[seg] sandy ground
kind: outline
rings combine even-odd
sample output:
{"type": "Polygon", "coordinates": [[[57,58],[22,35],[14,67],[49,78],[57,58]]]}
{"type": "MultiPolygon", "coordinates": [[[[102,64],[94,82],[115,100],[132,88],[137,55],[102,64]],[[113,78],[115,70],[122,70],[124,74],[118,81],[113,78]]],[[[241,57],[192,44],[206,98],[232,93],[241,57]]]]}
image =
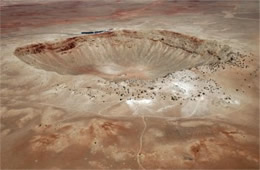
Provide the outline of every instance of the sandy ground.
{"type": "MultiPolygon", "coordinates": [[[[183,169],[187,168],[200,169],[259,169],[259,1],[245,1],[149,1],[107,1],[58,1],[54,0],[42,1],[11,1],[3,0],[1,4],[1,161],[1,169],[171,169],[176,168],[183,169]],[[110,28],[119,31],[124,29],[140,31],[165,30],[172,31],[210,41],[215,40],[221,44],[225,44],[241,54],[235,64],[229,63],[217,65],[213,67],[203,64],[197,67],[177,71],[166,76],[153,79],[135,81],[131,80],[117,81],[110,81],[97,75],[89,74],[65,74],[40,68],[26,63],[14,55],[15,48],[30,44],[57,41],[77,36],[83,31],[103,30],[110,28]]],[[[101,71],[110,73],[114,71],[107,67],[100,67],[101,71]]],[[[147,66],[143,62],[140,67],[133,67],[132,71],[147,66]]],[[[41,57],[48,63],[50,55],[41,57]]]]}

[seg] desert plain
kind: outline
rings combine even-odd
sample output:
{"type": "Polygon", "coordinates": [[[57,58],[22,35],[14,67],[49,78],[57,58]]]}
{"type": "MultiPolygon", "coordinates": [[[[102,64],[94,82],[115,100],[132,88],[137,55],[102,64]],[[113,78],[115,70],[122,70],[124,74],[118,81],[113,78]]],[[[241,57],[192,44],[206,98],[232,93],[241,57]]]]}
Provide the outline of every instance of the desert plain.
{"type": "Polygon", "coordinates": [[[57,0],[36,1],[22,0],[1,0],[1,75],[0,79],[1,119],[1,169],[259,169],[259,1],[255,0],[123,0],[77,0],[73,1],[57,0]],[[81,34],[81,32],[105,31],[95,34],[81,34]]]}

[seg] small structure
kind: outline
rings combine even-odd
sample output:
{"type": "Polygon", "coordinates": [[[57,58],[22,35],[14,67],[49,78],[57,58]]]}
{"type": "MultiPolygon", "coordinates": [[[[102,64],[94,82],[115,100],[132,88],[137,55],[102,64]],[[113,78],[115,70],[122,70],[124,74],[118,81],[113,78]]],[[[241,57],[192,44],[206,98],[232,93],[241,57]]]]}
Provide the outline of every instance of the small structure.
{"type": "Polygon", "coordinates": [[[82,32],[80,33],[82,34],[100,34],[106,32],[108,32],[112,30],[112,28],[111,28],[107,30],[94,31],[82,32]]]}

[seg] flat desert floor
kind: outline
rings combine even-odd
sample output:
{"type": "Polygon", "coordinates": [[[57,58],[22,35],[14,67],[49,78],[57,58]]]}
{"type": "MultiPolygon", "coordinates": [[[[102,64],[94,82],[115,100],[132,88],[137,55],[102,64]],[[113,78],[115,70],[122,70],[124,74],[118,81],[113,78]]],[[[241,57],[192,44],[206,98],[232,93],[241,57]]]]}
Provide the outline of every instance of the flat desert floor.
{"type": "Polygon", "coordinates": [[[62,0],[31,1],[27,0],[1,0],[1,42],[0,61],[1,75],[0,79],[1,119],[1,169],[259,169],[259,0],[83,0],[68,1],[62,0]],[[84,35],[80,32],[103,31],[105,32],[84,35]]]}

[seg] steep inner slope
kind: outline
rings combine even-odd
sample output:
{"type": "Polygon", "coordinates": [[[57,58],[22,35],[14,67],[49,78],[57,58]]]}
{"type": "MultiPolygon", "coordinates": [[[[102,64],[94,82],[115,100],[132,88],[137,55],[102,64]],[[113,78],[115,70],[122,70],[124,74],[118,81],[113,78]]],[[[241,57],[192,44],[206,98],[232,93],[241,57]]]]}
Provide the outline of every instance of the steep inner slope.
{"type": "Polygon", "coordinates": [[[127,79],[151,79],[160,77],[169,73],[202,65],[210,64],[214,64],[228,61],[236,56],[229,46],[220,44],[215,41],[204,40],[174,32],[158,30],[149,31],[121,30],[117,31],[107,32],[100,34],[80,36],[71,38],[57,42],[50,42],[34,44],[20,47],[15,50],[15,55],[28,64],[40,69],[50,71],[54,71],[60,74],[69,74],[73,75],[86,74],[90,74],[97,75],[103,78],[116,80],[127,79]]]}

